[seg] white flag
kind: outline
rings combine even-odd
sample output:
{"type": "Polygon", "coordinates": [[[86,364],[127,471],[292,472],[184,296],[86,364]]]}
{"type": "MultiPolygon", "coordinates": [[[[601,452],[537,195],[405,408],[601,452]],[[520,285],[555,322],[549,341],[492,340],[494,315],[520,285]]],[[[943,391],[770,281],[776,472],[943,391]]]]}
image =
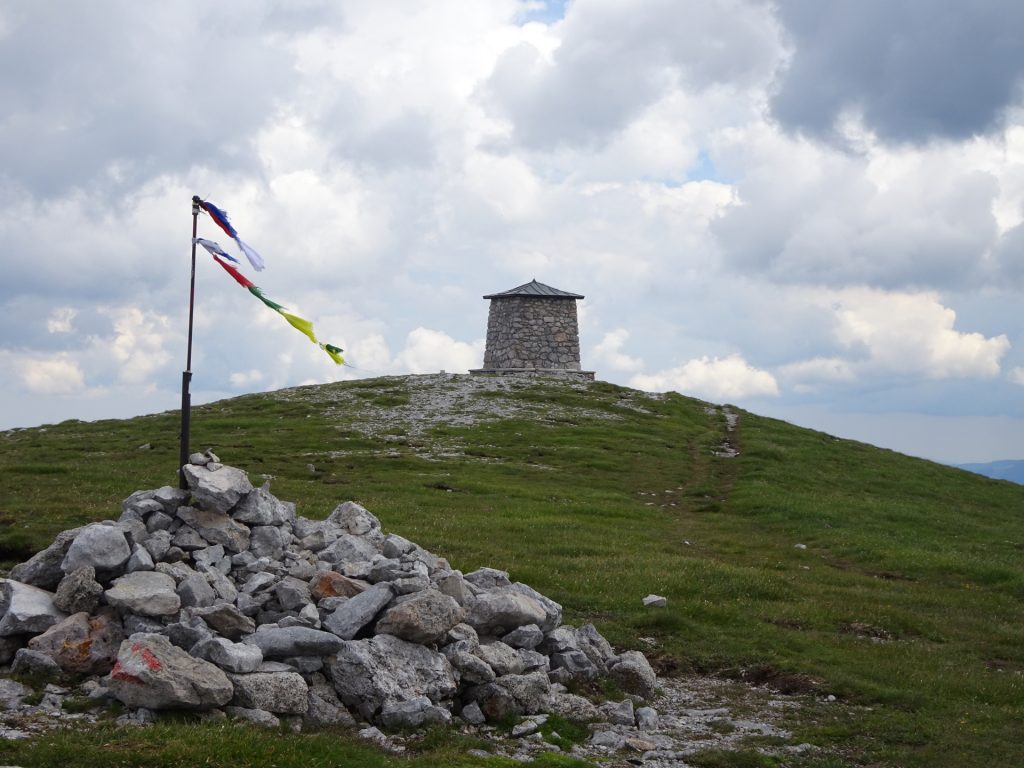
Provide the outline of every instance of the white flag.
{"type": "Polygon", "coordinates": [[[259,253],[254,250],[240,239],[236,237],[235,240],[237,244],[249,261],[253,268],[257,271],[263,271],[265,266],[262,258],[259,253]]]}

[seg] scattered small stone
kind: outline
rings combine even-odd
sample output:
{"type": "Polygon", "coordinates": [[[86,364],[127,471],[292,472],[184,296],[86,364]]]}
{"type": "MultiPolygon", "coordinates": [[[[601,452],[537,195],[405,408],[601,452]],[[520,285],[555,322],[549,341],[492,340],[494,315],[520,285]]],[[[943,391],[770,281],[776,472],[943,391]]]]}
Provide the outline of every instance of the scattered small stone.
{"type": "Polygon", "coordinates": [[[653,594],[650,594],[643,598],[643,605],[646,607],[663,607],[667,606],[667,598],[653,594]]]}
{"type": "Polygon", "coordinates": [[[44,653],[26,648],[18,649],[11,666],[11,672],[16,675],[48,679],[59,679],[62,674],[62,670],[55,660],[48,655],[44,653]]]}
{"type": "Polygon", "coordinates": [[[644,753],[656,749],[658,743],[636,736],[626,736],[624,739],[624,747],[634,751],[644,753]]]}
{"type": "Polygon", "coordinates": [[[512,727],[511,736],[514,738],[520,738],[537,732],[539,728],[539,724],[532,720],[526,720],[512,727]]]}
{"type": "Polygon", "coordinates": [[[481,725],[485,723],[486,719],[478,703],[474,701],[463,707],[460,714],[461,718],[467,723],[471,725],[481,725]]]}
{"type": "Polygon", "coordinates": [[[607,730],[599,730],[592,735],[590,742],[593,746],[603,747],[611,751],[615,751],[621,749],[625,744],[625,737],[621,734],[615,731],[607,730]]]}
{"type": "Polygon", "coordinates": [[[641,707],[635,711],[637,728],[642,731],[653,730],[657,729],[659,725],[659,717],[658,713],[654,708],[648,707],[641,707]]]}
{"type": "Polygon", "coordinates": [[[269,711],[235,706],[227,706],[224,710],[225,714],[231,719],[248,723],[256,726],[275,729],[280,728],[280,720],[273,714],[269,711]]]}
{"type": "Polygon", "coordinates": [[[633,703],[631,699],[626,699],[618,704],[606,704],[601,707],[601,711],[606,715],[607,721],[615,725],[622,725],[631,727],[636,724],[636,717],[633,703]]]}

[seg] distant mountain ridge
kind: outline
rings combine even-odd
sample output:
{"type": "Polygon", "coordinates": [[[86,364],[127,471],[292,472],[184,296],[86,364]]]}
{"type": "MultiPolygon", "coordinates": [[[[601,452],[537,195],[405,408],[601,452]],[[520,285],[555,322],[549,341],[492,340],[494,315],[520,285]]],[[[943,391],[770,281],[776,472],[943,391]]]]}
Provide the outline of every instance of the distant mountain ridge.
{"type": "Polygon", "coordinates": [[[992,478],[1006,480],[1020,484],[1024,484],[1024,460],[1000,460],[986,463],[973,463],[954,465],[959,468],[992,478]]]}

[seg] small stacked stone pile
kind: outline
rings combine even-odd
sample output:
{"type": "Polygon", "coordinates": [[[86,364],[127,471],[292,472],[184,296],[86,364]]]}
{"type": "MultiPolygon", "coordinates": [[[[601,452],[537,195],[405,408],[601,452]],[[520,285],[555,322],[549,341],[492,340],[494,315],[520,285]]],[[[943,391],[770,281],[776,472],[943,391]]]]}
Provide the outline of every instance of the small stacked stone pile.
{"type": "Polygon", "coordinates": [[[189,491],[168,487],[134,493],[123,502],[121,518],[61,532],[52,544],[0,580],[0,663],[12,663],[12,671],[93,676],[91,696],[111,695],[132,710],[200,709],[274,726],[283,717],[313,725],[354,724],[356,719],[391,728],[450,722],[455,715],[471,725],[505,718],[553,713],[580,720],[607,718],[591,701],[567,692],[567,682],[609,676],[624,690],[645,699],[655,691],[656,678],[644,655],[634,650],[618,654],[590,623],[578,629],[561,624],[561,606],[523,583],[512,583],[505,572],[486,568],[464,575],[444,560],[396,534],[385,535],[377,518],[355,502],[340,504],[324,522],[296,516],[294,505],[275,498],[266,487],[254,488],[243,471],[220,463],[210,452],[195,455],[184,469],[189,491]]]}

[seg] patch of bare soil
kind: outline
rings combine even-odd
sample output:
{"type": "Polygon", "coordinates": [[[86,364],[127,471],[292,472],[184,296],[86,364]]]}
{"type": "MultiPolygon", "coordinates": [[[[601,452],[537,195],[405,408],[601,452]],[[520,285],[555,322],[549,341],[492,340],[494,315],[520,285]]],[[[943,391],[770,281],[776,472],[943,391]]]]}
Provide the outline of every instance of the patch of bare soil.
{"type": "Polygon", "coordinates": [[[789,695],[818,693],[821,689],[821,682],[810,675],[777,669],[770,665],[758,665],[742,670],[739,675],[740,679],[753,685],[768,687],[780,693],[789,695]]]}
{"type": "Polygon", "coordinates": [[[840,625],[839,629],[841,633],[848,634],[867,639],[876,642],[887,642],[894,639],[893,634],[884,628],[863,622],[848,622],[840,625]]]}

